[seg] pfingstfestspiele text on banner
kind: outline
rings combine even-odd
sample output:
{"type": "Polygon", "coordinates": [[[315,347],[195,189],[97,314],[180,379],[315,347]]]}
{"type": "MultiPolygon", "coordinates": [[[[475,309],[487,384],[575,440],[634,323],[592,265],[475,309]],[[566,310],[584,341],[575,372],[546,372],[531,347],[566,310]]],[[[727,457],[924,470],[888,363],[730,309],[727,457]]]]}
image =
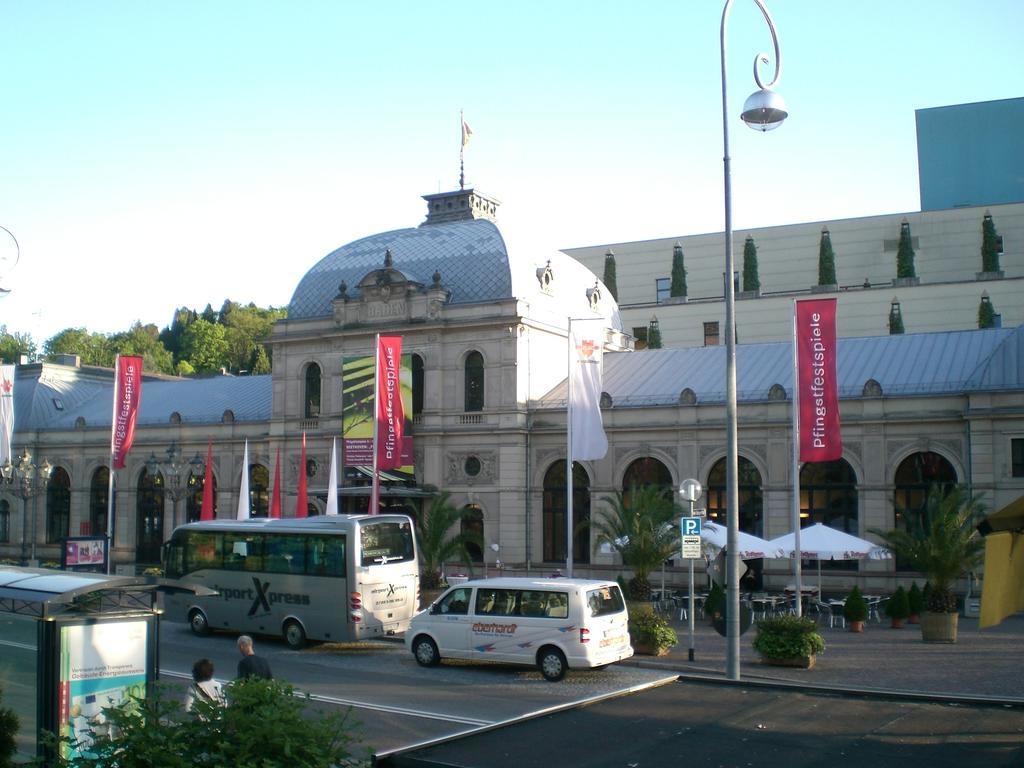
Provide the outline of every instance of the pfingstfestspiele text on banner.
{"type": "Polygon", "coordinates": [[[842,458],[842,448],[838,396],[837,369],[836,298],[796,301],[795,341],[798,381],[797,390],[799,405],[800,460],[804,462],[824,462],[842,458]]]}

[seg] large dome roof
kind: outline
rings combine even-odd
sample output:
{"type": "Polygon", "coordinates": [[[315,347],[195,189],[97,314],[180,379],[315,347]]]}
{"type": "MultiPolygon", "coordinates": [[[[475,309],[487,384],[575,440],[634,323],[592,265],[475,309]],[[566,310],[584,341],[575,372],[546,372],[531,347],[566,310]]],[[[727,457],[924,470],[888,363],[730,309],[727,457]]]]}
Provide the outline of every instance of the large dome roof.
{"type": "Polygon", "coordinates": [[[333,313],[332,303],[344,282],[349,298],[359,298],[359,284],[368,273],[381,268],[388,250],[394,266],[410,281],[430,287],[437,272],[451,304],[487,303],[512,299],[529,300],[532,313],[565,317],[593,316],[588,293],[598,285],[601,297],[598,313],[605,317],[610,327],[621,330],[618,308],[610,293],[586,266],[558,251],[539,259],[510,255],[496,225],[488,219],[474,218],[445,222],[429,222],[418,227],[375,234],[345,245],[328,254],[309,270],[297,286],[288,307],[288,321],[328,317],[333,313]]]}

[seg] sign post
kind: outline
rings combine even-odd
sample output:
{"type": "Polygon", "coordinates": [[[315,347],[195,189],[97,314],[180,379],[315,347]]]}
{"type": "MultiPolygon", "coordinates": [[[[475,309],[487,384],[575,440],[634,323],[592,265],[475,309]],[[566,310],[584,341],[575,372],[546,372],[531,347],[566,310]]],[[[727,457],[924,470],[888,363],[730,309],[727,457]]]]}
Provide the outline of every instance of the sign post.
{"type": "Polygon", "coordinates": [[[696,479],[685,479],[680,486],[680,492],[681,498],[689,503],[690,517],[681,517],[681,556],[688,560],[689,572],[688,597],[688,625],[689,639],[688,660],[692,662],[695,658],[694,624],[695,620],[694,578],[694,559],[701,557],[701,519],[694,516],[694,503],[702,494],[703,490],[701,484],[696,479]]]}

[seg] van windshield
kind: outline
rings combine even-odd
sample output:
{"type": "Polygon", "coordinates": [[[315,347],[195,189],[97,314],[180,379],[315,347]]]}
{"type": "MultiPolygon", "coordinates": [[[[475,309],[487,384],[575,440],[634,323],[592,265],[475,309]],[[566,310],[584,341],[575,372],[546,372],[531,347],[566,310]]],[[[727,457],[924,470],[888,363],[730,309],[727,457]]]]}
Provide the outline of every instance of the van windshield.
{"type": "Polygon", "coordinates": [[[587,591],[587,602],[592,616],[598,617],[622,612],[625,607],[620,589],[615,584],[587,591]]]}

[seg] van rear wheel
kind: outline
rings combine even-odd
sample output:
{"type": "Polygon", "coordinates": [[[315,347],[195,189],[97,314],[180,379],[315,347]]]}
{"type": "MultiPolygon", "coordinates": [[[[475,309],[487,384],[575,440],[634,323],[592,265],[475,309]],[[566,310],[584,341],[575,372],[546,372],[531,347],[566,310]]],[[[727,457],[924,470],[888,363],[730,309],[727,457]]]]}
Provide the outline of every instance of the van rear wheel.
{"type": "Polygon", "coordinates": [[[421,666],[429,667],[437,665],[441,659],[436,645],[432,639],[424,635],[416,638],[413,644],[413,653],[416,660],[421,666]]]}
{"type": "Polygon", "coordinates": [[[563,679],[568,668],[564,654],[559,649],[552,647],[544,647],[538,655],[538,666],[545,679],[552,682],[556,682],[563,679]]]}
{"type": "Polygon", "coordinates": [[[196,636],[206,636],[210,634],[211,630],[206,616],[200,609],[193,609],[190,613],[188,618],[191,629],[196,636]]]}

